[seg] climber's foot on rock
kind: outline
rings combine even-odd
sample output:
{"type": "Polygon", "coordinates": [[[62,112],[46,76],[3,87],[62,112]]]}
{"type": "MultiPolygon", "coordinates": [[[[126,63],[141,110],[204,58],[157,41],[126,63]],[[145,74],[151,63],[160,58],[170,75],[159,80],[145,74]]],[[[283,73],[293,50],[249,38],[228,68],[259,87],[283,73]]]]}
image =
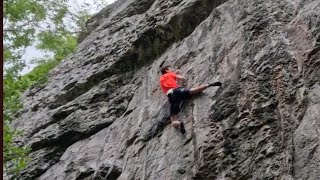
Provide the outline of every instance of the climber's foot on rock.
{"type": "Polygon", "coordinates": [[[208,87],[209,85],[209,87],[212,86],[221,86],[223,84],[220,82],[215,82],[213,83],[209,83],[208,87]]]}

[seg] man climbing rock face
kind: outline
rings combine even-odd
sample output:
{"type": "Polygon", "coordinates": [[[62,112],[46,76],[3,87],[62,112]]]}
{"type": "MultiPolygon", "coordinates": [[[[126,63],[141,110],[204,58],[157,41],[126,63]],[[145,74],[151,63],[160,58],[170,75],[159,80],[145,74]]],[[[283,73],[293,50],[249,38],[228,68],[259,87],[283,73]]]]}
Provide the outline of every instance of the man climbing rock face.
{"type": "Polygon", "coordinates": [[[190,95],[200,93],[204,90],[211,86],[221,86],[221,82],[217,82],[209,84],[203,84],[197,87],[192,88],[188,89],[181,87],[177,84],[177,80],[186,81],[186,78],[180,75],[179,71],[177,71],[173,72],[170,68],[169,66],[161,67],[161,71],[162,75],[160,78],[160,86],[163,92],[163,93],[167,95],[170,103],[170,115],[171,123],[173,127],[178,128],[180,127],[181,132],[185,134],[185,132],[182,121],[180,122],[177,117],[177,115],[180,111],[180,103],[185,99],[189,99],[190,95]]]}

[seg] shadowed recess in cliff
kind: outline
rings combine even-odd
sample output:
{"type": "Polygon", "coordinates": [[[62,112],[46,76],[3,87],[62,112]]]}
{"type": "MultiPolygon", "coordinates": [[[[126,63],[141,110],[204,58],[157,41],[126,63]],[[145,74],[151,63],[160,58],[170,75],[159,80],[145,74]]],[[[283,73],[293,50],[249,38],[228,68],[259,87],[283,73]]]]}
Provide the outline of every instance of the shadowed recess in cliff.
{"type": "MultiPolygon", "coordinates": [[[[99,12],[86,22],[86,26],[84,30],[80,33],[77,40],[78,44],[79,44],[93,31],[102,23],[101,19],[109,17],[113,9],[125,2],[124,0],[119,1],[119,0],[114,3],[108,6],[99,12]]],[[[151,6],[154,2],[156,0],[141,0],[139,1],[134,1],[130,4],[123,10],[121,11],[113,17],[112,17],[111,21],[117,22],[127,17],[129,17],[137,14],[141,14],[147,11],[151,6]]]]}
{"type": "Polygon", "coordinates": [[[191,34],[196,27],[208,16],[214,8],[225,2],[225,0],[214,1],[206,0],[198,1],[184,9],[182,13],[175,16],[164,26],[160,25],[148,30],[140,35],[140,36],[133,44],[133,48],[125,53],[110,67],[92,75],[83,83],[77,83],[63,94],[57,96],[58,105],[63,105],[73,100],[89,90],[103,80],[110,77],[115,74],[120,74],[133,71],[133,72],[146,65],[150,64],[175,42],[179,41],[191,34]]]}
{"type": "Polygon", "coordinates": [[[195,28],[206,18],[208,17],[212,10],[226,1],[226,0],[211,1],[209,0],[204,0],[200,1],[197,1],[193,4],[188,7],[189,8],[184,9],[182,13],[177,16],[172,17],[168,23],[164,26],[158,26],[143,33],[138,40],[133,43],[134,47],[133,51],[138,53],[137,62],[138,63],[134,65],[137,67],[150,64],[164,52],[168,48],[175,42],[177,42],[183,39],[192,33],[195,28]]]}
{"type": "Polygon", "coordinates": [[[146,141],[147,141],[154,137],[160,132],[164,129],[164,128],[170,121],[170,113],[169,108],[170,106],[169,101],[167,101],[163,104],[162,104],[158,112],[155,116],[151,118],[152,120],[151,126],[149,128],[145,128],[148,130],[141,136],[143,136],[141,140],[146,141]]]}
{"type": "MultiPolygon", "coordinates": [[[[112,87],[114,87],[113,90],[126,84],[131,80],[133,74],[125,68],[127,67],[125,66],[121,66],[121,64],[117,67],[112,67],[113,73],[109,70],[103,71],[104,72],[99,72],[89,77],[85,83],[70,83],[74,85],[73,86],[72,89],[69,85],[69,89],[65,89],[65,93],[56,96],[55,99],[56,99],[54,103],[49,106],[52,110],[60,106],[64,105],[78,97],[83,94],[87,92],[93,87],[97,85],[103,81],[106,80],[111,86],[106,89],[106,92],[112,87]]],[[[124,56],[128,59],[132,59],[132,57],[124,56]]],[[[112,66],[116,66],[119,64],[117,63],[112,66]]],[[[107,92],[106,94],[105,92],[105,97],[107,94],[107,92]]],[[[134,61],[130,61],[128,62],[132,62],[134,61]]],[[[96,98],[98,97],[94,97],[92,98],[96,98]]]]}
{"type": "Polygon", "coordinates": [[[59,135],[56,135],[56,138],[52,138],[44,139],[34,142],[31,145],[32,150],[35,151],[46,147],[61,146],[66,148],[68,147],[75,142],[88,137],[109,126],[113,123],[113,121],[109,121],[103,122],[92,127],[88,130],[87,131],[83,131],[69,130],[72,125],[72,129],[77,129],[77,126],[80,126],[78,122],[74,121],[69,121],[68,122],[64,122],[64,123],[59,125],[60,133],[59,135]]]}

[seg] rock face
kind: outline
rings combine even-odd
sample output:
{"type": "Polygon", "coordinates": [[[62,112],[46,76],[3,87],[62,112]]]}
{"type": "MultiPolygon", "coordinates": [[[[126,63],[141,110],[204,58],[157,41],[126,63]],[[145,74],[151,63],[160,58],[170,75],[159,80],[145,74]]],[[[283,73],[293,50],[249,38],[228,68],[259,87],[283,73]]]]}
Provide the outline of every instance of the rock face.
{"type": "Polygon", "coordinates": [[[32,146],[31,162],[27,169],[21,173],[20,179],[135,179],[265,179],[318,179],[320,175],[320,12],[320,0],[269,1],[253,0],[119,0],[101,11],[87,23],[87,30],[81,34],[76,52],[56,67],[50,74],[49,81],[44,87],[28,90],[24,95],[24,108],[13,126],[24,131],[25,135],[20,141],[32,146]],[[201,94],[186,101],[178,117],[185,122],[187,134],[183,135],[168,124],[168,112],[169,104],[159,88],[160,65],[169,65],[180,70],[188,80],[186,86],[190,87],[219,80],[224,84],[220,88],[214,87],[207,89],[201,94]]]}

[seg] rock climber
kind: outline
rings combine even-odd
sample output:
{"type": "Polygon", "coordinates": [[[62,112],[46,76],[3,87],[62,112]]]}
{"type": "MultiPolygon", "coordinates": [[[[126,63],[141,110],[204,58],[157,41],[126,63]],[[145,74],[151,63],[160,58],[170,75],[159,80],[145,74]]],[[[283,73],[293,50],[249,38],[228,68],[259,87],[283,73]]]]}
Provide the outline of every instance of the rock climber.
{"type": "Polygon", "coordinates": [[[165,66],[161,68],[161,72],[162,76],[160,78],[160,86],[164,94],[166,94],[169,100],[170,104],[170,118],[172,126],[176,128],[180,128],[180,131],[184,134],[185,132],[183,124],[183,122],[178,120],[177,115],[180,111],[180,104],[183,100],[187,99],[191,96],[189,95],[200,93],[204,90],[211,86],[221,86],[222,82],[216,82],[208,84],[203,84],[197,87],[194,87],[190,89],[185,88],[181,87],[177,84],[177,80],[184,82],[186,81],[186,78],[181,75],[179,70],[175,71],[171,70],[170,66],[165,66]]]}

